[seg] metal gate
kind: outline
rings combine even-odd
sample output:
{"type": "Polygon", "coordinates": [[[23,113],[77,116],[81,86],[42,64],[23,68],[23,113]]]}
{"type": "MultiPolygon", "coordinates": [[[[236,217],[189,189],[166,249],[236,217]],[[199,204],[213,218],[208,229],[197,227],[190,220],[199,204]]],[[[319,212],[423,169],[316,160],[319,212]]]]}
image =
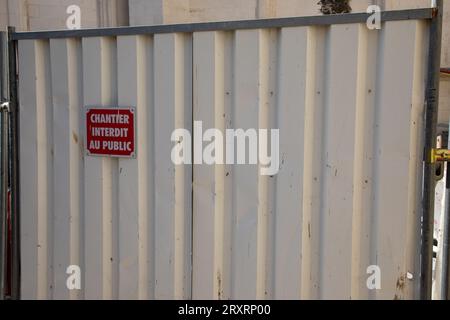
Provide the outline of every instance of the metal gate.
{"type": "Polygon", "coordinates": [[[89,30],[11,33],[12,44],[17,47],[19,76],[20,144],[20,198],[21,298],[26,299],[406,299],[419,298],[422,198],[424,178],[425,110],[429,61],[437,53],[429,49],[429,33],[436,21],[434,9],[383,12],[381,30],[368,30],[366,14],[89,30]],[[183,128],[194,131],[194,121],[202,121],[204,129],[280,129],[279,172],[271,176],[260,176],[260,165],[175,165],[171,160],[173,130],[183,128]],[[94,158],[85,154],[85,108],[89,106],[109,107],[130,106],[137,108],[137,157],[133,159],[94,158]],[[68,266],[80,266],[82,283],[80,291],[67,289],[68,266]],[[367,283],[374,270],[381,270],[381,288],[374,289],[367,283]]]}

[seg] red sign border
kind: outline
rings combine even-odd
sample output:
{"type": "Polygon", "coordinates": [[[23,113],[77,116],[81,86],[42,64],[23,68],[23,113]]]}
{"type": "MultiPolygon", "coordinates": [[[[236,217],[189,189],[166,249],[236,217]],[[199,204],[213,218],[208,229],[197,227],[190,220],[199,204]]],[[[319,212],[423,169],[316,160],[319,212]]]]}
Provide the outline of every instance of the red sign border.
{"type": "Polygon", "coordinates": [[[136,107],[122,107],[94,106],[89,107],[85,107],[85,119],[84,123],[85,127],[85,155],[91,157],[99,158],[124,159],[137,159],[137,138],[136,117],[137,113],[136,112],[136,107]],[[92,110],[97,110],[95,109],[104,110],[125,110],[129,111],[133,114],[134,142],[134,152],[129,156],[118,155],[106,154],[93,154],[88,150],[87,120],[87,114],[92,110]]]}

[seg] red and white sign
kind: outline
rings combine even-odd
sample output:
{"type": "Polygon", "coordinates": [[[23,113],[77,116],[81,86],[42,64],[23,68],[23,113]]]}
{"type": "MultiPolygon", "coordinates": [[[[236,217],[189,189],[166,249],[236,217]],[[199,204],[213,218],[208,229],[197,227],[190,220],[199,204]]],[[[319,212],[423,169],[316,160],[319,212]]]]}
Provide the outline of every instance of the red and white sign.
{"type": "Polygon", "coordinates": [[[122,157],[135,157],[135,108],[115,108],[108,109],[92,108],[88,108],[86,112],[86,146],[88,155],[99,156],[122,157]]]}

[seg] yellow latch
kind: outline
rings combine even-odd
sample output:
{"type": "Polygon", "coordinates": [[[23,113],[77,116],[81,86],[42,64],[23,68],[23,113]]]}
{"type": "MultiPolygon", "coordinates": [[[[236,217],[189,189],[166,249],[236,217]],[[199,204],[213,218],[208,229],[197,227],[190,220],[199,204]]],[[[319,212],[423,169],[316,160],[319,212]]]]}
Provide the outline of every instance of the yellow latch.
{"type": "Polygon", "coordinates": [[[442,162],[450,162],[450,150],[444,149],[432,149],[431,154],[431,163],[442,162]]]}

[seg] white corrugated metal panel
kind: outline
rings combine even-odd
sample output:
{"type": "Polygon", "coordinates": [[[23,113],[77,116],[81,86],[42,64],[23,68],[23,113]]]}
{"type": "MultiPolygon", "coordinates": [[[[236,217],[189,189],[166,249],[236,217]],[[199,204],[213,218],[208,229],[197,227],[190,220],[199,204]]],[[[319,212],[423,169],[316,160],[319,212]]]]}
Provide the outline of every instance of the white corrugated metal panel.
{"type": "Polygon", "coordinates": [[[170,160],[171,147],[170,136],[175,127],[190,127],[192,119],[191,79],[192,61],[191,37],[187,35],[170,34],[151,37],[88,38],[81,40],[69,39],[21,41],[19,45],[21,78],[20,91],[21,96],[22,218],[22,298],[107,298],[190,298],[191,204],[191,169],[187,167],[175,167],[170,160]],[[135,159],[115,159],[90,157],[84,156],[84,106],[116,106],[137,106],[137,145],[139,156],[135,159]],[[83,290],[70,293],[66,286],[66,268],[70,265],[79,265],[83,273],[83,290]]]}
{"type": "Polygon", "coordinates": [[[89,299],[165,299],[179,298],[210,299],[331,299],[396,299],[417,297],[423,138],[423,108],[426,69],[427,25],[424,21],[385,22],[381,30],[369,31],[365,24],[357,24],[150,35],[19,41],[21,136],[22,298],[89,299]],[[175,166],[171,160],[171,133],[177,128],[193,129],[193,121],[203,121],[203,129],[280,129],[280,170],[276,176],[262,176],[256,165],[213,165],[175,166]],[[89,106],[117,106],[137,107],[137,159],[117,159],[89,157],[84,155],[84,107],[89,106]],[[69,291],[66,286],[68,265],[80,265],[82,272],[82,291],[69,291]],[[367,268],[372,265],[381,267],[381,290],[369,290],[367,268]]]}
{"type": "Polygon", "coordinates": [[[194,120],[203,120],[204,126],[220,128],[280,128],[280,173],[273,177],[260,176],[257,166],[198,166],[194,167],[193,298],[270,298],[283,299],[414,298],[418,278],[417,260],[418,256],[421,177],[421,162],[426,50],[425,25],[417,22],[392,22],[385,25],[381,31],[369,31],[365,25],[343,25],[327,27],[302,27],[277,30],[251,30],[232,33],[202,33],[194,35],[194,120]],[[367,269],[371,264],[380,266],[382,274],[381,291],[371,291],[366,287],[367,269]],[[414,281],[407,280],[407,271],[414,275],[414,281]]]}

